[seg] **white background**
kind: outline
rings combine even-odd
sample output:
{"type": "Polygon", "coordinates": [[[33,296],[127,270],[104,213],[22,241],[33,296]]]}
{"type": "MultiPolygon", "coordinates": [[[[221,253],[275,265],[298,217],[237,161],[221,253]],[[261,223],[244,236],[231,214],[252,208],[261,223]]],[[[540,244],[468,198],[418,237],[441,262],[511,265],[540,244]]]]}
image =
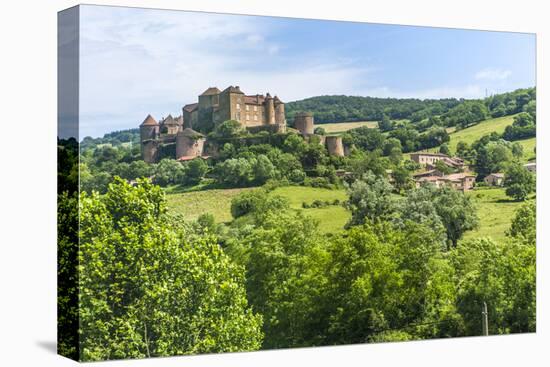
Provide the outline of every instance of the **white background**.
{"type": "MultiPolygon", "coordinates": [[[[0,366],[63,366],[75,363],[55,354],[56,324],[56,34],[57,12],[78,3],[64,0],[18,1],[1,2],[0,21],[0,153],[0,366]]],[[[545,1],[501,1],[477,0],[444,1],[404,0],[365,1],[233,0],[205,0],[181,1],[157,0],[111,1],[105,0],[94,3],[219,12],[376,22],[385,23],[531,32],[537,32],[537,68],[538,129],[537,138],[538,262],[537,333],[528,335],[472,338],[372,345],[343,346],[281,351],[184,357],[118,362],[103,362],[103,366],[252,366],[311,365],[324,366],[345,365],[500,366],[541,366],[550,364],[549,274],[547,241],[549,237],[549,224],[548,151],[544,141],[549,137],[549,73],[542,68],[550,66],[550,11],[544,7],[545,1]]]]}

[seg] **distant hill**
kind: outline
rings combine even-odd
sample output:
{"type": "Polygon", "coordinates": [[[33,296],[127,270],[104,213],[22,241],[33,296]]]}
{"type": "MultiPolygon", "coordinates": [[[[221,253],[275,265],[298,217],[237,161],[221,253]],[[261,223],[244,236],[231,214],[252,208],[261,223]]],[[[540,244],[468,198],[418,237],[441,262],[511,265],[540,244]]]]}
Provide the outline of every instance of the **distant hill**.
{"type": "Polygon", "coordinates": [[[464,115],[467,109],[461,107],[461,105],[477,102],[484,105],[490,118],[520,113],[525,105],[536,98],[536,88],[532,87],[494,95],[483,99],[457,99],[453,98],[439,99],[387,98],[335,95],[329,95],[313,97],[297,101],[285,103],[287,121],[292,124],[295,113],[302,111],[308,111],[314,113],[315,124],[362,121],[380,121],[384,115],[393,120],[407,119],[414,123],[436,116],[441,116],[448,121],[449,126],[456,124],[453,120],[464,115]]]}
{"type": "Polygon", "coordinates": [[[315,122],[319,124],[325,123],[361,121],[374,121],[382,119],[382,117],[385,113],[390,119],[413,119],[416,112],[423,111],[427,111],[431,114],[439,115],[444,113],[461,103],[462,100],[454,99],[442,99],[438,100],[432,99],[423,100],[410,98],[411,99],[366,97],[356,96],[333,95],[329,96],[320,96],[308,98],[303,100],[285,103],[287,121],[292,121],[295,113],[301,111],[309,111],[314,114],[315,122]]]}

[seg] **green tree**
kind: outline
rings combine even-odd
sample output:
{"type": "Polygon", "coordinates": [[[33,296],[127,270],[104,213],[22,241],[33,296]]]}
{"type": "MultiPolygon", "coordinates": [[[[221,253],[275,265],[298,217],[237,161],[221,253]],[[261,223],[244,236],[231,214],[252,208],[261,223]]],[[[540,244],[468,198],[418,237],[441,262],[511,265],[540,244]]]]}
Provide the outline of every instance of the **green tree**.
{"type": "Polygon", "coordinates": [[[221,123],[215,127],[212,133],[216,138],[225,138],[223,139],[233,138],[243,133],[244,130],[240,122],[235,120],[228,120],[221,123]]]}
{"type": "Polygon", "coordinates": [[[79,331],[80,359],[84,361],[162,356],[185,354],[254,350],[260,347],[262,339],[261,326],[263,319],[248,308],[244,286],[244,273],[242,268],[232,263],[213,238],[192,236],[179,221],[166,215],[164,195],[161,189],[144,180],[139,180],[135,188],[120,179],[115,179],[104,196],[83,194],[80,198],[80,240],[78,253],[80,298],[80,326],[79,331]]]}
{"type": "Polygon", "coordinates": [[[244,158],[232,158],[234,159],[229,159],[215,166],[215,173],[219,182],[232,186],[246,186],[250,184],[254,178],[253,170],[254,160],[250,161],[244,158]]]}
{"type": "Polygon", "coordinates": [[[458,241],[466,231],[474,229],[477,227],[479,221],[474,203],[471,199],[462,192],[453,189],[448,187],[444,187],[434,192],[434,203],[437,213],[441,220],[446,231],[449,244],[456,247],[458,241]]]}
{"type": "Polygon", "coordinates": [[[457,308],[464,323],[464,335],[481,335],[481,324],[480,311],[484,301],[488,307],[489,334],[496,334],[526,332],[534,332],[536,328],[536,251],[534,245],[526,245],[515,241],[505,244],[499,244],[489,239],[484,238],[462,242],[450,252],[449,259],[455,271],[457,294],[457,308]]]}
{"type": "Polygon", "coordinates": [[[380,131],[384,132],[391,131],[393,128],[393,124],[392,122],[387,115],[384,115],[382,119],[378,122],[378,127],[380,131]]]}
{"type": "Polygon", "coordinates": [[[441,145],[439,149],[439,153],[440,153],[451,156],[451,152],[448,144],[446,143],[445,143],[441,145]]]}
{"type": "Polygon", "coordinates": [[[314,134],[321,135],[326,135],[326,132],[324,128],[322,127],[316,127],[314,130],[314,134]]]}
{"type": "Polygon", "coordinates": [[[347,225],[350,226],[364,224],[366,219],[373,221],[379,221],[387,219],[393,214],[395,208],[394,201],[391,195],[393,187],[385,178],[376,176],[372,172],[368,172],[360,179],[353,182],[348,190],[349,199],[347,204],[352,213],[352,217],[347,225]]]}
{"type": "Polygon", "coordinates": [[[522,242],[534,245],[536,244],[536,203],[532,201],[521,206],[516,212],[509,229],[506,233],[509,237],[520,240],[522,242]]]}
{"type": "Polygon", "coordinates": [[[208,165],[202,158],[197,158],[190,161],[186,164],[186,167],[184,181],[188,184],[194,185],[199,183],[208,171],[208,165]]]}
{"type": "Polygon", "coordinates": [[[535,191],[536,186],[535,177],[534,175],[519,163],[511,163],[505,171],[504,185],[506,188],[506,194],[518,201],[525,201],[529,194],[535,191]]]}

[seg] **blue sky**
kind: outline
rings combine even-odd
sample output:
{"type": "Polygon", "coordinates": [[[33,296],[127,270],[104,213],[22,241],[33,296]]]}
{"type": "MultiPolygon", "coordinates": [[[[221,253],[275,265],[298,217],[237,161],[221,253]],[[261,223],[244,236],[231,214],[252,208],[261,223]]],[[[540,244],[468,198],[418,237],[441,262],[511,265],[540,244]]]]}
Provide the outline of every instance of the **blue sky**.
{"type": "Polygon", "coordinates": [[[481,31],[283,18],[215,14],[116,7],[82,6],[80,16],[80,135],[97,137],[111,131],[137,127],[149,112],[158,119],[169,114],[180,115],[182,105],[195,102],[200,93],[210,86],[218,86],[221,90],[229,85],[239,85],[246,94],[271,92],[286,102],[319,95],[336,94],[389,97],[442,98],[446,97],[469,98],[485,97],[485,93],[497,93],[535,85],[535,36],[531,34],[481,31]]]}

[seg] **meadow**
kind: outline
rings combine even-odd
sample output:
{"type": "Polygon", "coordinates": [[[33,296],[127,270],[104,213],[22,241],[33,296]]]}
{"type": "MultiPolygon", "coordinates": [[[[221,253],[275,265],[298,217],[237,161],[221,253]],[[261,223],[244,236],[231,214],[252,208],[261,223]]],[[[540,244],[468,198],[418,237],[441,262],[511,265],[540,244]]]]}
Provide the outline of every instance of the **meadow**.
{"type": "Polygon", "coordinates": [[[237,188],[233,189],[214,189],[199,191],[195,191],[179,193],[167,193],[167,209],[173,213],[181,214],[185,220],[196,220],[202,214],[208,213],[212,214],[218,223],[230,222],[232,218],[230,210],[231,200],[240,193],[247,190],[253,190],[250,188],[237,188]]]}
{"type": "MultiPolygon", "coordinates": [[[[464,233],[464,239],[470,239],[482,237],[490,237],[497,241],[501,241],[507,238],[505,234],[509,227],[517,209],[525,203],[515,201],[506,196],[504,188],[480,188],[465,193],[475,200],[478,209],[479,227],[475,230],[464,233]]],[[[532,196],[529,200],[535,200],[532,196]]]]}
{"type": "MultiPolygon", "coordinates": [[[[515,115],[510,115],[510,116],[488,119],[468,128],[456,131],[453,129],[448,130],[449,132],[450,140],[448,144],[452,154],[455,154],[458,142],[462,141],[470,145],[483,136],[495,132],[502,135],[507,125],[512,125],[515,115]]],[[[535,153],[534,151],[536,138],[531,138],[517,141],[523,146],[524,154],[522,161],[525,162],[535,159],[535,153]]],[[[431,149],[427,151],[434,152],[439,151],[439,147],[431,149]]],[[[409,155],[405,153],[404,157],[408,159],[409,155]]]]}
{"type": "Polygon", "coordinates": [[[316,124],[315,127],[322,127],[327,133],[331,134],[335,134],[343,132],[364,126],[371,128],[375,128],[379,125],[377,121],[359,121],[357,122],[350,122],[332,123],[316,124]]]}
{"type": "MultiPolygon", "coordinates": [[[[300,211],[319,222],[321,233],[331,233],[342,230],[352,214],[341,205],[331,205],[321,208],[302,208],[303,203],[311,204],[314,200],[331,201],[338,200],[343,203],[347,198],[345,190],[331,190],[327,189],[297,186],[287,186],[274,189],[269,195],[279,195],[287,198],[292,209],[300,211]]],[[[230,209],[232,199],[241,192],[247,190],[253,190],[253,188],[239,189],[217,189],[179,193],[167,193],[168,210],[182,215],[187,220],[196,220],[201,214],[208,213],[212,214],[217,222],[227,223],[232,220],[230,209]]]]}

